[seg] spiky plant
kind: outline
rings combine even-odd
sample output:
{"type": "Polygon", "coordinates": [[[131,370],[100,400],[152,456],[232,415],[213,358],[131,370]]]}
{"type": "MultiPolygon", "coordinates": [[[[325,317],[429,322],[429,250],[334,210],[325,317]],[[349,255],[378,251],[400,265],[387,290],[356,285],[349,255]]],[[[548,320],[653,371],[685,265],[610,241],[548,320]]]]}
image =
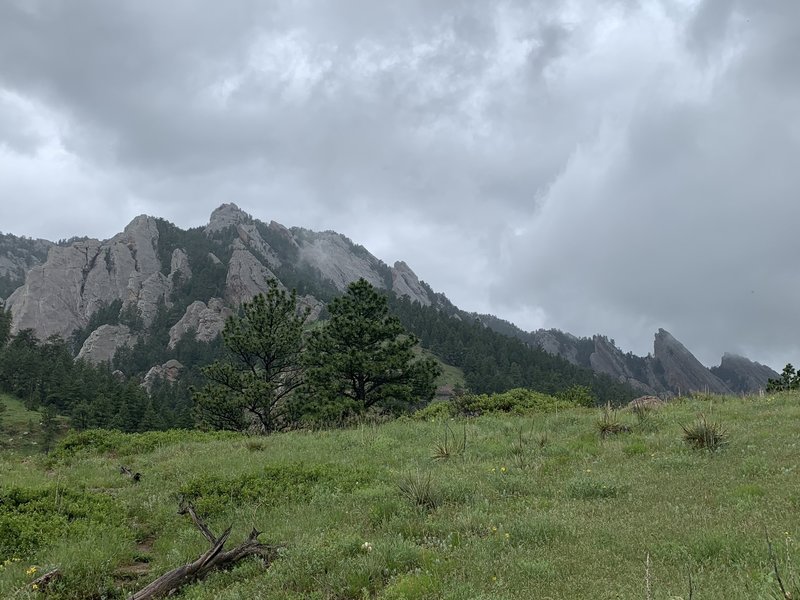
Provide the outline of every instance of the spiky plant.
{"type": "Polygon", "coordinates": [[[693,423],[689,425],[681,425],[684,432],[683,437],[686,444],[693,448],[701,450],[706,450],[713,453],[725,447],[728,443],[728,433],[719,422],[709,421],[705,414],[701,414],[699,418],[693,423]]]}

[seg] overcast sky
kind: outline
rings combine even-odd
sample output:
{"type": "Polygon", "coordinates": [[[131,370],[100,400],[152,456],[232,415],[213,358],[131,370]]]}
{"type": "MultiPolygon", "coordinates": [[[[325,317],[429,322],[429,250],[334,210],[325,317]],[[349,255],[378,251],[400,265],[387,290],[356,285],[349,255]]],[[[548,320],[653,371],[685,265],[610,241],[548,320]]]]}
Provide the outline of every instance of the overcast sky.
{"type": "Polygon", "coordinates": [[[556,327],[580,335],[607,333],[625,350],[648,353],[657,327],[667,328],[707,365],[717,364],[723,351],[739,352],[779,369],[787,361],[800,362],[800,234],[800,3],[796,0],[540,0],[493,2],[482,0],[207,1],[3,0],[0,4],[0,231],[51,239],[81,235],[108,238],[141,212],[164,217],[184,227],[201,225],[218,204],[232,201],[261,220],[342,232],[388,263],[404,259],[417,274],[464,309],[495,313],[527,329],[556,327]]]}

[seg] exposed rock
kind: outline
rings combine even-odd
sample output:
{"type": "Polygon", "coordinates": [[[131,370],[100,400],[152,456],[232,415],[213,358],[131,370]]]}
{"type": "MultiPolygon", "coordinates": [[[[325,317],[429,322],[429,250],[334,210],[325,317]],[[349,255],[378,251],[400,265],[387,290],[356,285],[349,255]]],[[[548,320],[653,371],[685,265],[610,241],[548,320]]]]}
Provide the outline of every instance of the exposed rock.
{"type": "Polygon", "coordinates": [[[31,268],[42,264],[46,260],[49,249],[55,244],[46,240],[20,237],[9,234],[0,234],[0,301],[2,301],[12,293],[15,289],[23,284],[26,272],[31,268]]]}
{"type": "Polygon", "coordinates": [[[163,302],[168,306],[172,305],[169,300],[172,289],[172,282],[159,271],[151,275],[142,281],[143,274],[135,270],[131,275],[128,288],[128,296],[123,305],[123,310],[133,305],[137,308],[145,326],[150,327],[157,313],[159,304],[163,302]]]}
{"type": "Polygon", "coordinates": [[[276,268],[281,265],[281,261],[275,252],[261,236],[255,224],[250,223],[248,224],[241,224],[237,226],[237,232],[242,243],[267,261],[269,266],[276,268]]]}
{"type": "Polygon", "coordinates": [[[210,252],[209,251],[208,256],[212,263],[216,265],[223,264],[220,260],[214,253],[210,252]]]}
{"type": "Polygon", "coordinates": [[[173,252],[171,258],[170,273],[170,277],[174,279],[180,272],[180,275],[183,280],[187,280],[191,278],[192,272],[186,252],[180,248],[176,248],[173,252]]]}
{"type": "Polygon", "coordinates": [[[559,356],[567,360],[573,364],[578,365],[578,352],[577,348],[578,338],[569,334],[556,330],[538,330],[531,333],[533,339],[533,343],[549,354],[559,356]]]}
{"type": "Polygon", "coordinates": [[[350,283],[363,278],[376,287],[385,289],[387,284],[380,271],[380,261],[363,248],[358,248],[344,236],[333,232],[326,232],[318,233],[300,229],[299,242],[300,250],[299,255],[300,261],[312,266],[319,270],[323,277],[331,281],[339,291],[345,291],[350,283]]]}
{"type": "Polygon", "coordinates": [[[297,309],[301,312],[307,308],[310,310],[307,320],[307,322],[313,322],[318,320],[325,305],[320,301],[311,295],[308,295],[297,298],[297,309]]]}
{"type": "Polygon", "coordinates": [[[392,270],[392,290],[399,296],[406,296],[413,301],[417,301],[424,306],[429,306],[431,301],[425,288],[421,285],[417,276],[408,266],[404,261],[396,261],[392,270]]]}
{"type": "Polygon", "coordinates": [[[8,302],[13,315],[12,331],[28,328],[34,329],[39,337],[44,338],[56,334],[66,337],[76,328],[86,325],[90,316],[99,308],[116,300],[127,300],[131,293],[129,286],[133,274],[143,285],[148,277],[161,270],[156,251],[158,231],[155,219],[143,215],[133,220],[124,231],[105,243],[94,240],[79,241],[65,247],[51,246],[46,263],[31,269],[26,276],[25,283],[13,293],[8,302]]]}
{"type": "Polygon", "coordinates": [[[604,336],[594,336],[594,351],[589,357],[590,366],[595,372],[604,373],[615,378],[620,382],[627,383],[638,391],[650,394],[656,394],[657,390],[651,386],[648,375],[647,364],[643,358],[638,360],[642,363],[638,365],[631,358],[625,355],[604,336]],[[636,367],[638,372],[633,372],[636,367]]]}
{"type": "Polygon", "coordinates": [[[132,334],[127,326],[123,325],[102,325],[91,333],[82,346],[76,358],[83,359],[94,364],[111,361],[118,349],[124,346],[133,346],[137,337],[132,334]]]}
{"type": "Polygon", "coordinates": [[[237,239],[233,244],[234,249],[229,264],[226,285],[226,299],[232,306],[237,306],[252,299],[256,295],[260,293],[267,293],[269,287],[267,283],[270,279],[278,280],[275,275],[244,247],[241,241],[237,239]]]}
{"type": "Polygon", "coordinates": [[[713,374],[719,378],[733,391],[739,393],[754,393],[765,389],[769,379],[777,379],[781,376],[771,368],[738,355],[729,353],[724,353],[719,366],[710,369],[713,374]]]}
{"type": "Polygon", "coordinates": [[[655,337],[654,348],[654,361],[658,366],[654,365],[653,369],[669,388],[679,394],[688,394],[694,392],[703,392],[723,394],[730,394],[731,390],[696,359],[686,348],[664,329],[659,329],[655,337]]]}
{"type": "Polygon", "coordinates": [[[184,367],[179,361],[172,359],[161,365],[153,366],[147,373],[144,378],[143,385],[149,394],[157,379],[172,383],[178,380],[180,374],[184,367]]]}
{"type": "Polygon", "coordinates": [[[230,203],[223,204],[212,212],[209,223],[205,228],[206,234],[222,231],[231,226],[237,225],[241,223],[248,223],[252,222],[252,217],[240,209],[236,204],[230,203]]]}
{"type": "Polygon", "coordinates": [[[645,396],[642,396],[635,399],[628,403],[628,407],[632,409],[657,409],[664,406],[665,402],[656,396],[649,395],[645,396]]]}
{"type": "Polygon", "coordinates": [[[183,316],[170,330],[169,349],[174,348],[180,339],[184,337],[188,331],[193,330],[197,341],[206,342],[213,340],[220,334],[224,327],[226,319],[234,312],[224,305],[223,301],[217,298],[211,298],[207,304],[201,301],[196,301],[188,306],[183,316]]]}

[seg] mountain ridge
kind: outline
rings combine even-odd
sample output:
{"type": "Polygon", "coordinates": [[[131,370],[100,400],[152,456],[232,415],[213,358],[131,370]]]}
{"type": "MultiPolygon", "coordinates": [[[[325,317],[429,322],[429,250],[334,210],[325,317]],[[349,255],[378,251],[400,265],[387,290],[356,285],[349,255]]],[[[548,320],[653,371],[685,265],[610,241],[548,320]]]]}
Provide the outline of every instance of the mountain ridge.
{"type": "MultiPolygon", "coordinates": [[[[442,294],[434,292],[404,261],[389,266],[347,237],[333,231],[317,232],[300,227],[288,228],[274,221],[262,222],[229,202],[212,211],[207,226],[183,230],[163,219],[146,215],[137,216],[119,233],[105,240],[82,238],[56,244],[37,239],[27,245],[0,244],[0,265],[13,263],[18,278],[22,264],[27,265],[24,280],[5,301],[12,314],[12,330],[33,329],[41,339],[55,334],[66,338],[87,327],[102,308],[120,302],[119,315],[141,320],[141,331],[151,327],[162,309],[171,312],[168,346],[173,349],[189,332],[199,341],[211,341],[221,332],[226,316],[254,295],[267,291],[269,279],[276,279],[286,288],[297,288],[300,302],[310,309],[315,319],[324,314],[324,304],[347,289],[348,284],[362,277],[376,287],[447,313],[449,317],[473,319],[499,334],[510,336],[578,366],[609,377],[644,394],[672,395],[697,391],[720,393],[755,391],[778,373],[747,359],[726,354],[719,367],[708,369],[663,328],[656,333],[653,356],[643,357],[623,353],[608,337],[581,338],[556,330],[526,332],[496,316],[462,312],[442,294]]],[[[85,345],[91,335],[91,347],[75,349],[89,361],[100,362],[121,347],[136,345],[137,330],[121,335],[118,329],[105,329],[108,339],[94,326],[82,335],[85,345]]],[[[20,238],[4,237],[12,242],[20,238]]]]}

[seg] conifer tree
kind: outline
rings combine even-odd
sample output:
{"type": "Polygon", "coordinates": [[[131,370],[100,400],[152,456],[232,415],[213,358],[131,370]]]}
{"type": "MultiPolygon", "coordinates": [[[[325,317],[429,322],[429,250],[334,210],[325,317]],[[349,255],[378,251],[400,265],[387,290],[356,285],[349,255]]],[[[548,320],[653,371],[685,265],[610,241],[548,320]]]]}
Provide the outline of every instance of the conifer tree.
{"type": "Polygon", "coordinates": [[[416,358],[413,350],[418,342],[416,337],[407,333],[395,316],[390,315],[386,298],[375,290],[372,285],[362,278],[350,285],[345,295],[333,300],[328,307],[330,318],[324,326],[312,333],[306,358],[307,397],[312,401],[322,402],[324,406],[359,412],[374,406],[397,412],[416,403],[429,401],[435,393],[435,380],[439,373],[439,366],[432,359],[416,358]]]}
{"type": "Polygon", "coordinates": [[[240,315],[229,317],[222,334],[227,356],[202,369],[209,383],[194,394],[199,418],[206,424],[218,429],[245,431],[256,425],[262,433],[268,433],[288,427],[291,413],[291,403],[295,392],[302,383],[302,370],[300,357],[304,347],[303,327],[308,315],[308,310],[298,314],[296,292],[286,293],[275,280],[270,280],[268,293],[255,296],[251,302],[243,304],[240,315]]]}

